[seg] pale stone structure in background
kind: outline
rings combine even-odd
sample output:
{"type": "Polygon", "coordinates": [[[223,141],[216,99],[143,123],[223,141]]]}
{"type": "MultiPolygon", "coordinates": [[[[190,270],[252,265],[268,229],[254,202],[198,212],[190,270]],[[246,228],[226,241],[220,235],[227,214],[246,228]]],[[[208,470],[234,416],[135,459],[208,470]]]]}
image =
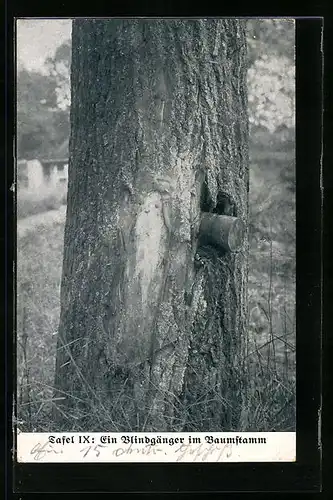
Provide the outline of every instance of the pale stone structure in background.
{"type": "Polygon", "coordinates": [[[36,160],[27,161],[27,170],[28,184],[28,188],[32,190],[40,189],[44,184],[44,174],[42,165],[39,160],[35,159],[36,160]]]}
{"type": "Polygon", "coordinates": [[[22,159],[17,161],[17,180],[19,188],[26,188],[30,191],[33,191],[45,188],[54,188],[67,182],[68,176],[68,167],[67,160],[41,160],[36,159],[27,161],[27,160],[22,159]]]}

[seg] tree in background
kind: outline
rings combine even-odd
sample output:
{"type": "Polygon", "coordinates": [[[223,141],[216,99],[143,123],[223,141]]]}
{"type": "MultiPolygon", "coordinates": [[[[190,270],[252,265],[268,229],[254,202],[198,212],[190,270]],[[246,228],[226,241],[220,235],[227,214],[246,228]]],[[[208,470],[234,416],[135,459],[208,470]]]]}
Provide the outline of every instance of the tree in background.
{"type": "Polygon", "coordinates": [[[32,159],[41,157],[46,158],[59,157],[59,149],[62,157],[68,157],[69,117],[69,107],[63,105],[65,99],[60,99],[59,94],[59,83],[53,74],[45,74],[35,71],[29,71],[22,67],[17,74],[17,154],[18,158],[32,159]]]}
{"type": "Polygon", "coordinates": [[[256,375],[256,383],[250,382],[249,412],[252,429],[265,428],[272,425],[274,429],[294,430],[295,424],[295,343],[296,339],[295,316],[295,160],[295,24],[293,20],[273,19],[248,20],[248,41],[250,60],[248,75],[250,131],[250,222],[249,238],[250,242],[249,275],[249,354],[249,381],[256,375]],[[281,412],[281,404],[289,410],[281,412]],[[275,383],[281,379],[281,385],[275,383]]]}
{"type": "Polygon", "coordinates": [[[295,25],[292,20],[256,19],[247,21],[247,37],[249,49],[249,67],[248,76],[249,98],[249,114],[252,138],[256,143],[261,137],[260,132],[266,136],[260,146],[267,146],[267,132],[272,134],[270,142],[274,139],[274,146],[286,147],[286,142],[293,140],[295,121],[295,25]]]}
{"type": "Polygon", "coordinates": [[[295,236],[295,106],[295,24],[293,20],[277,19],[254,19],[247,22],[250,67],[248,73],[249,109],[251,157],[251,221],[252,233],[276,240],[283,238],[290,246],[289,253],[294,256],[295,236]]]}
{"type": "Polygon", "coordinates": [[[247,30],[248,52],[250,66],[257,60],[261,53],[267,53],[267,48],[272,55],[287,57],[292,63],[294,60],[295,31],[295,23],[293,19],[247,19],[247,30]]]}
{"type": "Polygon", "coordinates": [[[70,102],[70,76],[71,54],[71,40],[67,40],[56,49],[54,56],[46,59],[45,64],[50,76],[52,76],[56,83],[56,87],[57,103],[59,108],[69,112],[70,102]]]}

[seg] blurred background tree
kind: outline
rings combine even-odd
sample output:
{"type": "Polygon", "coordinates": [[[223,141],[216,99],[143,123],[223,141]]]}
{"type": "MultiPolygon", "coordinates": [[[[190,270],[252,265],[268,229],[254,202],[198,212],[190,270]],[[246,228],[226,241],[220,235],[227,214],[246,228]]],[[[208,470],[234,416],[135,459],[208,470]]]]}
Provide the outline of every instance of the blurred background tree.
{"type": "Polygon", "coordinates": [[[258,53],[265,53],[269,47],[269,52],[278,56],[284,56],[293,61],[294,57],[295,27],[294,19],[256,19],[247,19],[248,41],[248,45],[249,61],[252,65],[258,57],[258,53]]]}
{"type": "MultiPolygon", "coordinates": [[[[296,230],[295,179],[295,24],[293,20],[277,19],[250,19],[248,23],[248,50],[249,58],[248,81],[249,119],[250,125],[250,188],[249,317],[249,341],[260,349],[261,356],[264,354],[265,360],[276,359],[271,350],[280,353],[283,344],[284,358],[283,365],[289,375],[294,374],[295,312],[295,276],[296,266],[295,249],[296,230]],[[281,345],[273,339],[284,337],[281,345]],[[263,353],[262,346],[266,346],[268,353],[263,353]]],[[[272,396],[267,387],[262,393],[272,396]]],[[[257,360],[254,365],[258,369],[257,360]]]]}
{"type": "Polygon", "coordinates": [[[37,158],[66,158],[68,154],[69,126],[70,92],[70,80],[69,76],[71,49],[70,40],[58,47],[53,58],[46,59],[44,72],[30,71],[22,67],[18,70],[17,77],[17,154],[18,158],[32,159],[37,158]]]}
{"type": "Polygon", "coordinates": [[[71,41],[67,40],[56,49],[54,56],[46,59],[45,64],[49,74],[53,77],[56,83],[56,88],[55,90],[57,98],[57,104],[60,109],[69,112],[70,104],[70,76],[71,54],[71,41]]]}
{"type": "Polygon", "coordinates": [[[256,138],[256,142],[263,143],[267,146],[265,132],[271,132],[269,144],[284,149],[287,143],[293,143],[294,139],[295,113],[295,26],[293,20],[274,19],[248,20],[248,46],[249,68],[248,75],[249,97],[249,116],[251,127],[251,136],[256,138]]]}

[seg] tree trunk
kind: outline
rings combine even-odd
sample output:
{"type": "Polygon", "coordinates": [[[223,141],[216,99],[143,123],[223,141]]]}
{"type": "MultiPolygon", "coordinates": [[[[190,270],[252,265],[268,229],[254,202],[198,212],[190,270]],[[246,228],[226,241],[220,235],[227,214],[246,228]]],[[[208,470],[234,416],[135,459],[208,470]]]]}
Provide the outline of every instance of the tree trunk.
{"type": "Polygon", "coordinates": [[[220,248],[199,234],[203,211],[235,217],[247,225],[248,209],[248,137],[245,29],[242,20],[132,20],[77,20],[73,22],[71,83],[72,89],[70,155],[59,334],[56,367],[56,393],[64,399],[58,402],[56,414],[60,427],[67,430],[122,431],[232,430],[238,426],[241,407],[240,367],[247,306],[247,234],[237,252],[220,248]]]}

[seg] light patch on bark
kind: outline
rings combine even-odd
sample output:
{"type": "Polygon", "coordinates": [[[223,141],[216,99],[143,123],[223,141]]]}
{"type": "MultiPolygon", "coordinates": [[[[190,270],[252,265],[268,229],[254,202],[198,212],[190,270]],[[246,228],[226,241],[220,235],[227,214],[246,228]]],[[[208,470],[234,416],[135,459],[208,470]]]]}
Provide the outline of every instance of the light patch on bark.
{"type": "Polygon", "coordinates": [[[153,192],[148,195],[141,208],[141,211],[138,216],[135,229],[136,235],[136,259],[134,280],[139,280],[141,285],[142,301],[143,310],[147,305],[147,301],[150,284],[155,276],[156,270],[161,260],[161,241],[165,233],[163,211],[161,196],[159,193],[153,192]]]}

